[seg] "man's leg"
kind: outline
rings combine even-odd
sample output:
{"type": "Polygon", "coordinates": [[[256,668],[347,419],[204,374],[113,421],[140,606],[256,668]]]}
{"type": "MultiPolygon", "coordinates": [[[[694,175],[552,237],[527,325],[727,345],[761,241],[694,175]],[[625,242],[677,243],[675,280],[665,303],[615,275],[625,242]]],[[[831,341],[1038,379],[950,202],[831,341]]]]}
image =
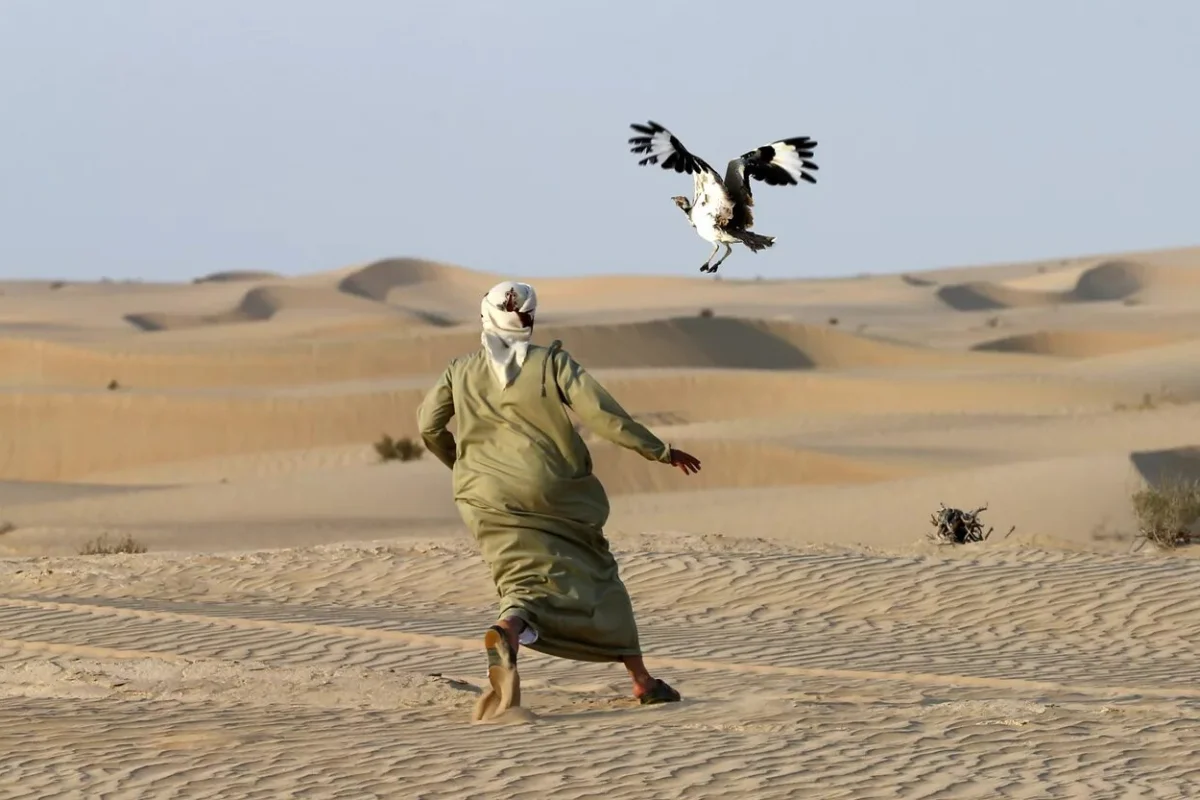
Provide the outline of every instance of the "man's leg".
{"type": "Polygon", "coordinates": [[[643,656],[622,656],[622,662],[626,668],[632,680],[634,687],[634,696],[639,698],[653,689],[655,681],[644,664],[643,656]]]}
{"type": "Polygon", "coordinates": [[[489,684],[476,702],[472,715],[474,721],[484,721],[512,707],[521,705],[520,683],[516,660],[521,633],[527,626],[524,620],[514,616],[507,616],[500,620],[485,634],[484,645],[488,655],[488,674],[489,684]]]}
{"type": "Polygon", "coordinates": [[[514,616],[508,616],[495,623],[505,631],[508,642],[514,656],[518,652],[520,635],[528,627],[522,618],[514,616]]]}

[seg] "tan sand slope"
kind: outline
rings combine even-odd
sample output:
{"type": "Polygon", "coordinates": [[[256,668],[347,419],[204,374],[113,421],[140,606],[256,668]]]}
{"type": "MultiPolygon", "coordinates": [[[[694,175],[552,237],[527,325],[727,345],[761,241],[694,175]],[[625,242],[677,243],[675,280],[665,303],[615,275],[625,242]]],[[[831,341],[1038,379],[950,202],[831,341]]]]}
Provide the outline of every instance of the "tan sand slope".
{"type": "Polygon", "coordinates": [[[282,313],[318,309],[370,316],[387,314],[387,307],[324,289],[279,285],[257,287],[247,292],[235,308],[225,313],[200,315],[145,313],[130,314],[125,317],[129,323],[142,330],[153,331],[268,320],[282,313]]]}
{"type": "MultiPolygon", "coordinates": [[[[93,535],[98,520],[113,531],[133,531],[156,550],[191,548],[199,531],[210,547],[242,549],[285,541],[292,546],[321,543],[336,529],[343,538],[387,537],[453,530],[462,524],[445,486],[448,471],[432,458],[404,464],[380,464],[369,447],[345,447],[280,452],[270,460],[250,456],[152,465],[96,476],[87,484],[61,484],[57,496],[39,483],[24,491],[18,483],[0,484],[6,517],[17,528],[0,539],[0,554],[46,553],[68,556],[93,535]],[[177,509],[188,509],[185,519],[177,509]]],[[[665,465],[652,464],[601,442],[593,446],[596,469],[611,497],[650,492],[729,490],[759,486],[839,485],[895,480],[916,470],[768,443],[718,440],[702,444],[711,466],[692,480],[665,465]]]]}
{"type": "Polygon", "coordinates": [[[521,651],[523,709],[496,726],[471,726],[468,714],[485,681],[480,636],[496,612],[496,594],[453,500],[450,471],[431,457],[381,464],[371,445],[382,434],[414,436],[416,405],[448,359],[478,348],[478,297],[501,276],[415,259],[391,259],[294,277],[233,274],[185,284],[0,283],[0,745],[9,756],[0,770],[13,797],[546,797],[930,797],[1183,797],[1195,792],[1200,700],[1200,550],[1138,550],[1130,494],[1149,483],[1200,474],[1200,247],[829,280],[705,280],[692,274],[535,279],[541,301],[536,341],[560,338],[634,416],[705,464],[697,477],[644,460],[584,433],[613,504],[606,531],[634,601],[649,667],[683,692],[681,705],[639,708],[619,666],[565,662],[521,651]],[[988,504],[989,541],[957,547],[928,542],[929,516],[941,503],[969,509],[988,504]],[[938,297],[941,290],[979,289],[994,314],[963,314],[938,297]],[[133,537],[147,553],[79,556],[98,537],[133,537]]]}
{"type": "Polygon", "coordinates": [[[1144,390],[1157,396],[1174,394],[1179,400],[1194,397],[1200,388],[1200,372],[1195,367],[1200,361],[1200,339],[1186,339],[1175,343],[1083,359],[1064,364],[1060,369],[1061,374],[1101,380],[1117,376],[1130,385],[1140,384],[1144,390]]]}
{"type": "MultiPolygon", "coordinates": [[[[1002,536],[1015,524],[1014,536],[997,545],[1125,553],[1132,547],[1137,526],[1129,497],[1148,480],[1158,480],[1157,463],[1173,474],[1192,475],[1194,466],[1185,456],[1200,438],[1190,434],[1200,422],[1196,404],[1151,409],[1042,416],[915,414],[897,418],[830,420],[827,426],[812,422],[783,440],[860,464],[893,469],[892,477],[833,486],[814,483],[697,493],[678,488],[654,494],[622,495],[614,500],[613,526],[625,532],[649,530],[684,531],[714,535],[739,535],[744,530],[770,531],[769,537],[830,544],[857,543],[889,549],[918,542],[930,528],[928,518],[941,502],[959,509],[990,505],[983,518],[1002,536]]],[[[693,449],[704,452],[707,442],[696,442],[693,449]]]]}
{"type": "Polygon", "coordinates": [[[975,345],[973,350],[1018,353],[1024,353],[1071,358],[1086,358],[1157,347],[1177,342],[1187,337],[1176,332],[1082,330],[1045,330],[995,339],[975,345]]]}
{"type": "MultiPolygon", "coordinates": [[[[415,414],[428,385],[423,381],[404,388],[369,390],[354,387],[321,392],[259,393],[161,393],[126,390],[0,392],[0,434],[9,445],[0,453],[0,480],[78,480],[89,475],[150,464],[268,451],[374,442],[384,431],[396,436],[415,435],[415,414]],[[62,447],[62,442],[89,441],[88,447],[62,447]]],[[[1090,384],[938,378],[895,380],[781,373],[741,378],[720,373],[679,373],[614,377],[605,382],[633,414],[671,424],[804,414],[883,414],[920,411],[929,412],[1051,410],[1074,407],[1109,407],[1130,393],[1090,384]]]]}
{"type": "MultiPolygon", "coordinates": [[[[413,333],[396,335],[395,326],[379,331],[376,304],[345,296],[345,310],[352,312],[362,303],[358,317],[324,325],[329,335],[322,339],[271,341],[217,339],[176,348],[128,343],[118,347],[79,347],[24,340],[0,340],[0,349],[8,355],[0,365],[0,380],[34,385],[99,387],[114,379],[124,386],[144,388],[289,385],[436,375],[451,359],[479,348],[479,332],[455,329],[442,333],[429,332],[426,320],[411,320],[413,333]],[[364,331],[363,336],[352,336],[356,328],[364,331]]],[[[545,345],[557,337],[576,358],[592,368],[689,368],[784,369],[915,366],[937,368],[989,363],[987,354],[952,353],[874,340],[828,327],[749,319],[690,317],[617,325],[540,326],[534,340],[545,345]]],[[[268,317],[280,308],[297,308],[285,301],[311,299],[310,290],[293,289],[287,292],[258,291],[241,315],[268,317]]],[[[178,325],[208,323],[159,317],[142,324],[178,325]]],[[[402,314],[384,307],[389,322],[402,314]]]]}
{"type": "Polygon", "coordinates": [[[1025,286],[990,282],[971,282],[942,286],[937,291],[937,296],[950,307],[962,311],[974,311],[1076,303],[1110,302],[1129,299],[1150,288],[1175,287],[1200,288],[1200,268],[1170,268],[1132,261],[1115,260],[1104,262],[1080,272],[1073,288],[1059,291],[1033,289],[1025,286]]]}
{"type": "Polygon", "coordinates": [[[503,279],[498,275],[466,269],[451,265],[419,259],[400,258],[379,261],[351,271],[338,281],[337,287],[340,291],[380,302],[399,301],[403,304],[420,304],[424,299],[423,295],[440,287],[443,292],[452,290],[456,299],[460,296],[473,295],[475,307],[488,288],[503,279]]]}
{"type": "Polygon", "coordinates": [[[1074,275],[1069,284],[1059,288],[1070,288],[1080,273],[1103,262],[1118,261],[1135,262],[1168,268],[1193,268],[1200,253],[1199,246],[1133,250],[1118,252],[1096,252],[1084,254],[1067,254],[1029,261],[943,266],[907,272],[908,276],[931,281],[941,285],[982,281],[1020,284],[1027,280],[1054,280],[1043,277],[1051,274],[1074,275]]]}

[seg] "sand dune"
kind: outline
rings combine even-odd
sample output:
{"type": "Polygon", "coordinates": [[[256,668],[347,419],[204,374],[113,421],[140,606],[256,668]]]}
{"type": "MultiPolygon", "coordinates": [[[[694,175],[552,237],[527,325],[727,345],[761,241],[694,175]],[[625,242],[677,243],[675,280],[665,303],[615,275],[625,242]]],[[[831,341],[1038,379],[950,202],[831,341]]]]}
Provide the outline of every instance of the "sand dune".
{"type": "Polygon", "coordinates": [[[1185,338],[1179,334],[1149,331],[1061,330],[1046,330],[1000,338],[975,345],[974,350],[1033,354],[1074,358],[1086,358],[1151,348],[1173,343],[1185,338]]]}
{"type": "Polygon", "coordinates": [[[1200,372],[1195,368],[1200,358],[1200,339],[1186,339],[1180,342],[1147,348],[1098,356],[1065,364],[1059,369],[1064,376],[1077,376],[1090,380],[1110,380],[1116,378],[1130,387],[1141,386],[1143,391],[1159,397],[1166,394],[1185,400],[1200,395],[1200,372]]]}
{"type": "Polygon", "coordinates": [[[638,708],[619,666],[564,662],[522,650],[523,709],[494,726],[471,726],[468,714],[485,681],[479,636],[495,613],[495,590],[453,501],[449,471],[431,457],[381,464],[371,445],[382,434],[414,436],[416,405],[449,359],[478,349],[478,297],[502,275],[404,257],[295,276],[220,271],[186,284],[9,282],[0,285],[0,740],[13,797],[610,797],[1183,797],[1195,792],[1200,660],[1200,552],[1137,550],[1131,494],[1144,485],[1200,474],[1200,247],[828,280],[709,280],[692,274],[534,279],[541,302],[536,342],[558,338],[643,423],[705,463],[697,477],[641,459],[582,430],[613,504],[607,531],[633,597],[649,665],[685,694],[678,707],[638,708]],[[938,503],[984,511],[994,535],[981,544],[938,546],[925,537],[938,503]],[[135,538],[148,553],[82,557],[77,550],[100,536],[135,538]]]}
{"type": "Polygon", "coordinates": [[[254,282],[278,279],[282,277],[277,273],[266,271],[243,270],[239,271],[219,271],[194,279],[192,283],[233,282],[254,282]]]}
{"type": "MultiPolygon", "coordinates": [[[[429,285],[458,289],[462,293],[476,293],[475,305],[484,292],[478,292],[476,287],[485,284],[484,290],[503,279],[498,275],[459,268],[455,266],[423,260],[406,258],[380,261],[350,272],[338,282],[337,287],[343,292],[382,302],[389,302],[396,290],[401,290],[398,295],[406,294],[419,285],[426,291],[429,285]]],[[[410,302],[420,303],[420,294],[403,298],[410,302]]]]}
{"type": "MultiPolygon", "coordinates": [[[[289,385],[435,375],[450,359],[478,349],[478,331],[455,329],[439,332],[427,320],[404,318],[403,312],[384,309],[382,318],[372,302],[348,297],[341,300],[348,315],[339,322],[321,317],[328,337],[298,341],[242,340],[232,346],[227,336],[175,348],[128,342],[118,347],[78,347],[23,340],[0,340],[0,348],[10,356],[0,366],[0,379],[46,386],[100,387],[115,378],[123,386],[143,388],[289,385]]],[[[938,369],[989,363],[990,354],[951,353],[875,340],[827,327],[750,319],[693,317],[614,325],[539,326],[534,341],[544,344],[559,338],[571,353],[590,368],[676,368],[786,369],[917,366],[938,369]]],[[[320,290],[254,290],[237,313],[240,320],[269,317],[282,309],[302,309],[304,303],[323,303],[329,298],[320,290]]],[[[223,324],[232,320],[228,314],[216,319],[141,318],[141,325],[172,327],[223,324]]]]}
{"type": "Polygon", "coordinates": [[[874,366],[949,366],[966,364],[968,359],[958,355],[875,340],[823,326],[723,317],[678,317],[651,323],[568,327],[548,326],[540,337],[544,342],[557,337],[579,359],[598,368],[637,367],[718,367],[748,369],[844,368],[874,366]]]}
{"type": "MultiPolygon", "coordinates": [[[[1129,497],[1147,480],[1155,478],[1145,459],[1160,459],[1168,470],[1179,470],[1183,462],[1163,453],[1200,440],[1189,433],[1200,423],[1200,409],[1191,404],[1135,411],[1016,415],[946,414],[834,418],[826,424],[810,420],[792,430],[783,429],[775,440],[892,472],[875,480],[832,486],[813,484],[733,490],[718,489],[700,494],[683,489],[617,497],[612,524],[626,531],[651,529],[733,536],[744,530],[769,531],[772,538],[828,544],[856,543],[893,550],[918,543],[929,528],[928,517],[941,503],[962,508],[990,505],[984,519],[1003,536],[1014,524],[1017,529],[1006,545],[1098,552],[1128,552],[1137,527],[1129,497]]],[[[761,432],[728,425],[748,437],[761,432]]],[[[688,444],[698,440],[689,432],[688,444]]]]}
{"type": "MultiPolygon", "coordinates": [[[[0,454],[0,480],[74,480],[98,473],[147,464],[278,450],[374,442],[385,431],[397,436],[415,435],[415,412],[427,388],[425,382],[408,382],[400,388],[332,387],[322,392],[215,393],[159,392],[122,389],[15,391],[0,394],[0,434],[9,444],[0,454]],[[63,448],[60,442],[89,441],[89,447],[63,448]]],[[[669,424],[780,417],[795,414],[886,414],[899,412],[1024,411],[1078,407],[1107,408],[1130,394],[1104,385],[941,377],[894,379],[793,374],[758,374],[755,378],[685,371],[665,374],[614,375],[604,381],[634,415],[669,424]]]]}
{"type": "Polygon", "coordinates": [[[281,285],[257,287],[247,292],[235,308],[225,313],[201,315],[146,313],[125,315],[129,323],[142,330],[153,331],[224,324],[263,321],[284,313],[317,310],[324,312],[342,312],[348,314],[375,316],[386,314],[388,309],[376,303],[367,302],[328,290],[281,285]]]}
{"type": "Polygon", "coordinates": [[[971,282],[942,286],[937,291],[937,296],[950,307],[962,311],[974,311],[1076,303],[1095,303],[1128,300],[1151,288],[1174,287],[1200,288],[1200,269],[1183,267],[1170,268],[1132,261],[1114,260],[1103,262],[1080,272],[1072,288],[1063,290],[1038,289],[1031,287],[1028,281],[1007,283],[971,282]]]}

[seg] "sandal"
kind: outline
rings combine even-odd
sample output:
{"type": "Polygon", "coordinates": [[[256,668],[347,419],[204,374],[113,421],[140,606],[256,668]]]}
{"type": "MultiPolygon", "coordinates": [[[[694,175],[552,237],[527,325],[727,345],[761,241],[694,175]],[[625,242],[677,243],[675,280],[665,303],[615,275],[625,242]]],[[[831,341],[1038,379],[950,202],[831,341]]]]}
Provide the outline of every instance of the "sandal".
{"type": "Polygon", "coordinates": [[[482,721],[495,716],[512,707],[520,705],[520,685],[516,655],[509,644],[506,631],[498,625],[492,625],[485,634],[484,643],[487,656],[489,685],[476,703],[472,715],[473,721],[482,721]]]}
{"type": "Polygon", "coordinates": [[[678,691],[661,679],[656,679],[651,690],[640,697],[639,701],[641,705],[649,705],[674,702],[681,702],[681,696],[678,691]]]}

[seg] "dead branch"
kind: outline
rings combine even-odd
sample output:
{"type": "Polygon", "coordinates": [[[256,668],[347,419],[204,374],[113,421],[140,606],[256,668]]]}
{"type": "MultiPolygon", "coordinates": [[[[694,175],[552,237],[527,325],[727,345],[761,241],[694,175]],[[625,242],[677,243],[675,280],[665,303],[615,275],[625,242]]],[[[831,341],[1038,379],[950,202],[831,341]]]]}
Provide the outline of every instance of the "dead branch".
{"type": "MultiPolygon", "coordinates": [[[[938,511],[930,515],[930,522],[934,530],[927,535],[932,540],[940,543],[959,544],[984,541],[989,538],[994,529],[989,526],[985,532],[979,515],[988,508],[987,504],[972,511],[967,511],[946,507],[942,502],[938,511]]],[[[1014,525],[1005,536],[1006,539],[1015,529],[1014,525]]]]}

